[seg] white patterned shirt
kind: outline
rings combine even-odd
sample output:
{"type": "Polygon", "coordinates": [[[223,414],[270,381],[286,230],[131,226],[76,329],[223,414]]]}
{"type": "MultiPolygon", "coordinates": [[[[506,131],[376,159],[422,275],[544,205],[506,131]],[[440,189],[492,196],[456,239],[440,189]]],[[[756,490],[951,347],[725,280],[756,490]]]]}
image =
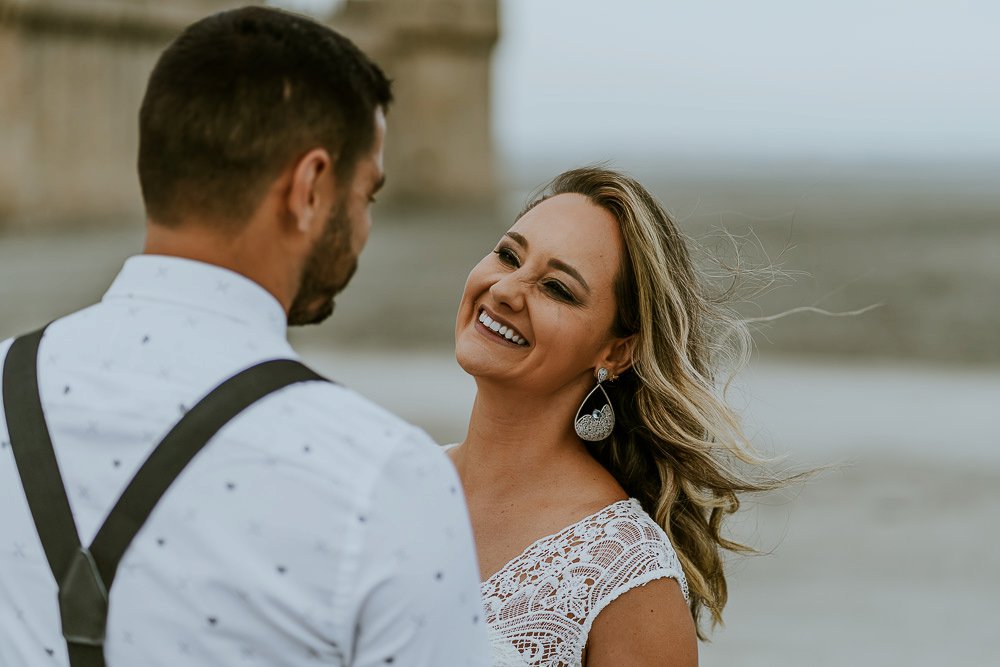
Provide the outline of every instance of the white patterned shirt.
{"type": "MultiPolygon", "coordinates": [[[[481,608],[472,535],[457,476],[444,454],[423,434],[344,387],[310,381],[268,395],[225,427],[190,464],[162,499],[125,554],[111,592],[105,652],[109,666],[352,665],[479,666],[489,664],[488,643],[481,608]]],[[[296,358],[285,337],[285,313],[276,300],[255,282],[219,267],[177,258],[140,256],[129,259],[102,302],[51,324],[41,344],[38,378],[43,407],[81,540],[89,545],[110,507],[154,446],[191,406],[222,380],[265,359],[296,358]]],[[[16,469],[3,412],[0,405],[0,667],[69,664],[60,628],[56,585],[35,530],[16,469]]],[[[0,362],[11,345],[0,342],[0,362]]]]}

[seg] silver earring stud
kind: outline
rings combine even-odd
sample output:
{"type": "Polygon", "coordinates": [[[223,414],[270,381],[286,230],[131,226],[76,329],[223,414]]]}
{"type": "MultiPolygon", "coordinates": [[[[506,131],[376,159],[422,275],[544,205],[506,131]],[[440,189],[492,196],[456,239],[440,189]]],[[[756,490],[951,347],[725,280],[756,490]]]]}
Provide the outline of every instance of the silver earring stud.
{"type": "Polygon", "coordinates": [[[603,368],[598,369],[596,386],[590,391],[581,404],[574,419],[574,427],[578,436],[585,441],[594,442],[604,440],[612,433],[615,421],[614,412],[608,395],[602,384],[609,376],[607,369],[603,368]],[[603,393],[606,405],[590,413],[581,415],[586,404],[598,389],[603,393]]]}

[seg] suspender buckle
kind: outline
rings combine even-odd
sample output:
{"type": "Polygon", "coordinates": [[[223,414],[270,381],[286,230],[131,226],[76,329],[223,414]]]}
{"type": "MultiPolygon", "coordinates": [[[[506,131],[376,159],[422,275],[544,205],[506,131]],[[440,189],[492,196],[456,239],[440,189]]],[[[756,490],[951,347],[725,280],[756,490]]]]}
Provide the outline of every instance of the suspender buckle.
{"type": "Polygon", "coordinates": [[[81,546],[77,550],[59,586],[59,601],[63,635],[67,642],[98,647],[102,646],[105,638],[108,610],[108,592],[92,555],[89,550],[81,546]]]}

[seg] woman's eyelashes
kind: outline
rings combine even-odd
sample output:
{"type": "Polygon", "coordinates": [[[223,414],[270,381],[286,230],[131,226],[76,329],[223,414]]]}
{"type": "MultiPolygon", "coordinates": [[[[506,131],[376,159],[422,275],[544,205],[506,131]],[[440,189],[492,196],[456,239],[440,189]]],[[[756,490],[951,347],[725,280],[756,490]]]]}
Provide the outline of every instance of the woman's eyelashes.
{"type": "Polygon", "coordinates": [[[574,296],[563,284],[556,280],[548,280],[543,283],[543,287],[551,294],[557,298],[570,304],[576,304],[577,302],[574,296]]]}
{"type": "Polygon", "coordinates": [[[500,262],[513,268],[518,268],[520,265],[520,260],[516,253],[511,248],[503,246],[502,245],[493,252],[498,255],[500,262]]]}
{"type": "MultiPolygon", "coordinates": [[[[564,285],[559,281],[552,278],[541,283],[545,291],[558,300],[574,305],[579,303],[574,294],[564,285]]],[[[521,264],[520,258],[512,248],[505,246],[500,246],[494,252],[502,264],[511,268],[519,268],[521,264]]]]}

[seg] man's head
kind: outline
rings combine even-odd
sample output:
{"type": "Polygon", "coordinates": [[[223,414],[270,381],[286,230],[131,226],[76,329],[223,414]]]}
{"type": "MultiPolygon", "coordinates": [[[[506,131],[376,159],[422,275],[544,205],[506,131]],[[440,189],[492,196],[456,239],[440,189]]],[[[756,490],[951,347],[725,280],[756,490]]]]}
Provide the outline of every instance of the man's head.
{"type": "MultiPolygon", "coordinates": [[[[331,299],[348,281],[369,229],[368,204],[382,181],[382,146],[385,129],[384,112],[391,100],[390,84],[383,72],[346,38],[310,19],[274,9],[249,7],[213,15],[189,27],[162,54],[151,76],[140,114],[139,174],[150,227],[176,238],[210,231],[220,238],[241,239],[243,255],[275,256],[275,245],[283,248],[298,275],[288,307],[290,324],[320,321],[332,310],[331,299]]],[[[237,258],[223,258],[219,263],[239,263],[237,258]]]]}

